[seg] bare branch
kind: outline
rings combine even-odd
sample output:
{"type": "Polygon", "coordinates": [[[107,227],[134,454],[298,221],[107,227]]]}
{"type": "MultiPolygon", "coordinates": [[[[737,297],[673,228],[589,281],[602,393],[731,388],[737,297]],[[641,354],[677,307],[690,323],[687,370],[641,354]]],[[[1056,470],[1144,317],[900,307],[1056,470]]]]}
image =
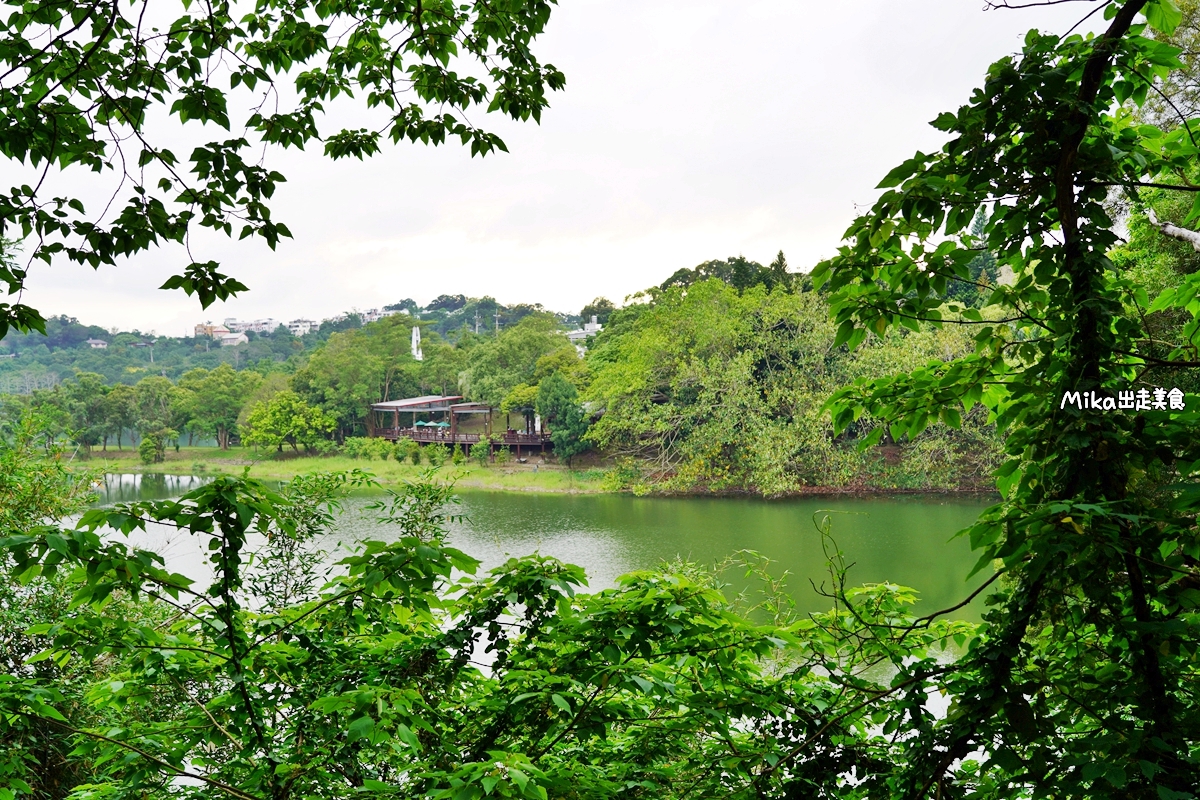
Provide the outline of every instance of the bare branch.
{"type": "Polygon", "coordinates": [[[1146,219],[1164,235],[1173,238],[1191,243],[1194,249],[1200,252],[1200,232],[1194,231],[1180,227],[1168,222],[1161,222],[1152,208],[1146,207],[1146,219]]]}

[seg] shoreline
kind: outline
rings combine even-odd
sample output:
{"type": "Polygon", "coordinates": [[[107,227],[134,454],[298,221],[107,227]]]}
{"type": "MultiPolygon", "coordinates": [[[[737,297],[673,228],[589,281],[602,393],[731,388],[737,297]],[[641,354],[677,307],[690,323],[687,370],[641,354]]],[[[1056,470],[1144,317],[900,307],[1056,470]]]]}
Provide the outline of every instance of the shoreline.
{"type": "MultiPolygon", "coordinates": [[[[300,474],[316,471],[345,471],[356,469],[372,472],[384,489],[415,478],[430,468],[426,463],[419,466],[389,460],[355,459],[344,456],[290,456],[283,459],[255,458],[253,452],[237,448],[223,452],[211,447],[182,447],[179,452],[168,450],[166,462],[149,465],[142,464],[133,450],[94,452],[89,459],[78,459],[79,464],[109,473],[191,475],[238,474],[248,466],[250,477],[272,480],[288,480],[300,474]]],[[[469,462],[458,466],[448,464],[438,469],[438,477],[457,476],[455,487],[472,490],[526,493],[580,494],[627,494],[604,487],[605,468],[570,469],[556,464],[526,463],[490,464],[485,467],[469,462]]],[[[646,497],[715,498],[735,498],[781,500],[811,497],[856,497],[929,496],[964,497],[998,496],[994,489],[968,488],[952,489],[852,486],[805,486],[795,492],[769,497],[747,490],[671,492],[650,492],[646,497]]]]}

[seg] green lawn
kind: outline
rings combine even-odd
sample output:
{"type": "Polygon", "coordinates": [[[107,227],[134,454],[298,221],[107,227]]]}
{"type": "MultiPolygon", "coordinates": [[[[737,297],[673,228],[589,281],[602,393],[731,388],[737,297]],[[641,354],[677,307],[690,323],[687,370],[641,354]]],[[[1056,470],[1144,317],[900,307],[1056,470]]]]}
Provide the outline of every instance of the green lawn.
{"type": "MultiPolygon", "coordinates": [[[[342,471],[358,468],[370,471],[386,486],[414,478],[429,466],[378,460],[354,459],[342,456],[310,457],[287,457],[277,460],[247,448],[233,448],[225,452],[213,447],[182,447],[178,452],[169,447],[164,464],[143,465],[133,449],[95,451],[87,463],[106,472],[150,472],[176,474],[204,474],[239,473],[249,465],[251,477],[285,480],[300,474],[317,471],[342,471]]],[[[445,478],[457,476],[456,485],[460,487],[516,491],[573,492],[592,493],[602,491],[603,471],[594,469],[585,471],[573,470],[554,464],[538,464],[536,455],[526,463],[489,464],[486,468],[472,462],[457,467],[448,465],[438,471],[439,476],[445,478]]]]}

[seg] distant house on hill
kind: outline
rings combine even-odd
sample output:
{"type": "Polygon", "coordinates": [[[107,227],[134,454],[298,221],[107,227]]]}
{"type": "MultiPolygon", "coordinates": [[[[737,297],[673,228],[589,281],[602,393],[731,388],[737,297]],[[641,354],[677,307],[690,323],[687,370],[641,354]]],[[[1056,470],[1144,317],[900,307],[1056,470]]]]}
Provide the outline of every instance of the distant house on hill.
{"type": "Polygon", "coordinates": [[[597,322],[597,315],[592,315],[590,321],[584,324],[582,328],[567,332],[567,337],[575,346],[581,357],[586,350],[587,340],[603,330],[603,325],[597,322]]]}
{"type": "Polygon", "coordinates": [[[225,325],[207,323],[194,326],[194,336],[197,338],[207,337],[218,340],[231,332],[225,325]]]}
{"type": "Polygon", "coordinates": [[[261,319],[250,321],[240,321],[233,317],[225,319],[224,326],[229,332],[238,333],[247,331],[251,331],[257,333],[271,333],[285,323],[271,318],[261,319]]]}
{"type": "Polygon", "coordinates": [[[287,327],[293,336],[299,337],[307,334],[319,326],[315,321],[301,318],[287,323],[287,327]]]}
{"type": "Polygon", "coordinates": [[[248,338],[243,331],[236,333],[226,333],[219,338],[221,347],[234,346],[248,343],[248,338]]]}
{"type": "Polygon", "coordinates": [[[362,323],[366,324],[377,321],[386,317],[401,313],[408,314],[407,310],[386,309],[382,310],[373,308],[359,313],[362,323]]]}
{"type": "Polygon", "coordinates": [[[107,341],[90,338],[84,342],[92,349],[106,349],[108,345],[107,341]]]}

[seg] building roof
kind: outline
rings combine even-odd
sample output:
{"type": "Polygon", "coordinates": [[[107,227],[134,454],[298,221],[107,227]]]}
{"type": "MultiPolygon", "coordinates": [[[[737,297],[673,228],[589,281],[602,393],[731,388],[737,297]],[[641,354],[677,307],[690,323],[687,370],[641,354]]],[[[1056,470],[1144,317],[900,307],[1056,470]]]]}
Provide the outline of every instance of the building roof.
{"type": "Polygon", "coordinates": [[[416,412],[423,411],[445,411],[450,409],[454,401],[463,399],[463,396],[448,396],[430,395],[372,404],[371,408],[375,410],[416,412]]]}
{"type": "Polygon", "coordinates": [[[451,411],[456,414],[484,413],[488,413],[493,409],[489,404],[476,402],[469,402],[456,404],[450,406],[451,411]]]}

